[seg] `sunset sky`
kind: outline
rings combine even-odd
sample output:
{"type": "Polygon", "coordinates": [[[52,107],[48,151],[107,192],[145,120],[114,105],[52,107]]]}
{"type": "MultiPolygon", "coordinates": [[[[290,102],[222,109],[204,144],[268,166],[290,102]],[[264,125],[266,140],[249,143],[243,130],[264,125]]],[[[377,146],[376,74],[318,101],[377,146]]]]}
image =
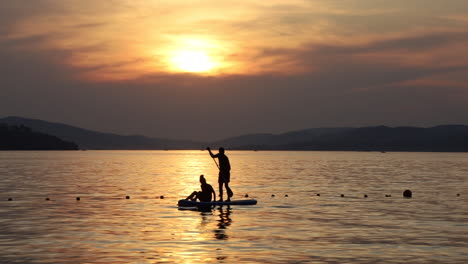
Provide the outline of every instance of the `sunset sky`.
{"type": "Polygon", "coordinates": [[[278,133],[307,128],[380,125],[399,126],[430,126],[444,124],[468,124],[468,0],[287,0],[253,1],[133,0],[2,0],[0,7],[0,117],[13,115],[64,123],[98,131],[180,139],[212,140],[249,133],[278,133]]]}

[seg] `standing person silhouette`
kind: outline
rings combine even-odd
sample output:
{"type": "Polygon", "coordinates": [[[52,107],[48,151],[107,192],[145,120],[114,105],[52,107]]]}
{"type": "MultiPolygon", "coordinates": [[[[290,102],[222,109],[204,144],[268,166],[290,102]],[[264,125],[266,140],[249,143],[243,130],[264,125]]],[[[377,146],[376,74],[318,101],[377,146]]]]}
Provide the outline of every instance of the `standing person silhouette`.
{"type": "Polygon", "coordinates": [[[214,155],[209,147],[207,147],[207,151],[208,150],[210,155],[213,159],[218,158],[219,164],[217,163],[217,165],[219,169],[219,175],[218,179],[219,187],[219,194],[220,200],[218,201],[223,201],[223,183],[225,187],[227,192],[228,198],[226,201],[230,201],[230,199],[233,195],[233,193],[229,186],[230,178],[230,169],[231,169],[229,160],[227,156],[226,157],[224,148],[220,147],[219,149],[219,153],[214,155]]]}

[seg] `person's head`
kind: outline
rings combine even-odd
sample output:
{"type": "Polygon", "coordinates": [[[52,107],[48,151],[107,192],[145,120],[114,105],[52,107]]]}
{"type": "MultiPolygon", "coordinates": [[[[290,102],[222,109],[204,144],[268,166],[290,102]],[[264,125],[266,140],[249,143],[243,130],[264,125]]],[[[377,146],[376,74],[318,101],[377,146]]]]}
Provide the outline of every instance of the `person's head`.
{"type": "Polygon", "coordinates": [[[204,175],[200,175],[200,183],[202,184],[206,184],[206,178],[205,180],[204,175]]]}
{"type": "Polygon", "coordinates": [[[225,150],[223,147],[220,147],[219,149],[219,153],[224,154],[225,150]]]}

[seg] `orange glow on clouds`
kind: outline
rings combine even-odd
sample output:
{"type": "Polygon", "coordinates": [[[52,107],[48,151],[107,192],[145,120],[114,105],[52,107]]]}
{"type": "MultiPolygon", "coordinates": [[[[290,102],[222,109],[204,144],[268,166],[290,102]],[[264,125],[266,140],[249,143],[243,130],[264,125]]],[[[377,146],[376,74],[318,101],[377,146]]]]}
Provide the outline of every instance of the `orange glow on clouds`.
{"type": "MultiPolygon", "coordinates": [[[[15,32],[5,38],[17,38],[44,37],[28,47],[34,50],[42,49],[66,51],[68,55],[63,63],[76,68],[77,78],[84,79],[110,81],[136,79],[147,75],[188,74],[207,76],[240,75],[252,75],[268,73],[283,74],[297,74],[314,71],[322,65],[312,57],[303,58],[304,51],[313,51],[315,46],[327,45],[338,46],[357,46],[368,41],[384,40],[396,35],[404,37],[440,31],[464,31],[467,25],[464,14],[456,11],[468,6],[464,1],[457,2],[457,8],[430,1],[423,7],[400,0],[381,2],[378,6],[372,0],[352,1],[338,4],[329,0],[306,1],[294,0],[290,1],[276,0],[265,3],[251,0],[242,2],[173,0],[169,1],[139,1],[117,0],[110,6],[105,2],[82,0],[48,1],[48,8],[42,8],[34,15],[24,17],[15,24],[15,32]],[[433,23],[434,19],[443,19],[447,23],[433,23]],[[399,16],[404,19],[394,20],[399,16]]],[[[384,63],[424,64],[432,61],[433,53],[428,50],[404,52],[372,50],[355,56],[367,60],[380,60],[384,63]]],[[[0,36],[0,41],[6,37],[0,36]]]]}

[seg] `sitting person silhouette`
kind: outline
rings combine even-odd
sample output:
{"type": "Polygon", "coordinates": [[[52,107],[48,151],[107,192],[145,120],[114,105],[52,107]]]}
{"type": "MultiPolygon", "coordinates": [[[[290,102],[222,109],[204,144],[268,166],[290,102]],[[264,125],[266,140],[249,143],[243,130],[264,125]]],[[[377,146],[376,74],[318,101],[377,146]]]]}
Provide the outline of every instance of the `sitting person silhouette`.
{"type": "Polygon", "coordinates": [[[212,186],[206,182],[206,180],[204,177],[204,175],[200,175],[201,191],[195,191],[185,199],[188,200],[196,201],[197,199],[202,202],[211,202],[211,201],[216,199],[216,194],[212,186]]]}

